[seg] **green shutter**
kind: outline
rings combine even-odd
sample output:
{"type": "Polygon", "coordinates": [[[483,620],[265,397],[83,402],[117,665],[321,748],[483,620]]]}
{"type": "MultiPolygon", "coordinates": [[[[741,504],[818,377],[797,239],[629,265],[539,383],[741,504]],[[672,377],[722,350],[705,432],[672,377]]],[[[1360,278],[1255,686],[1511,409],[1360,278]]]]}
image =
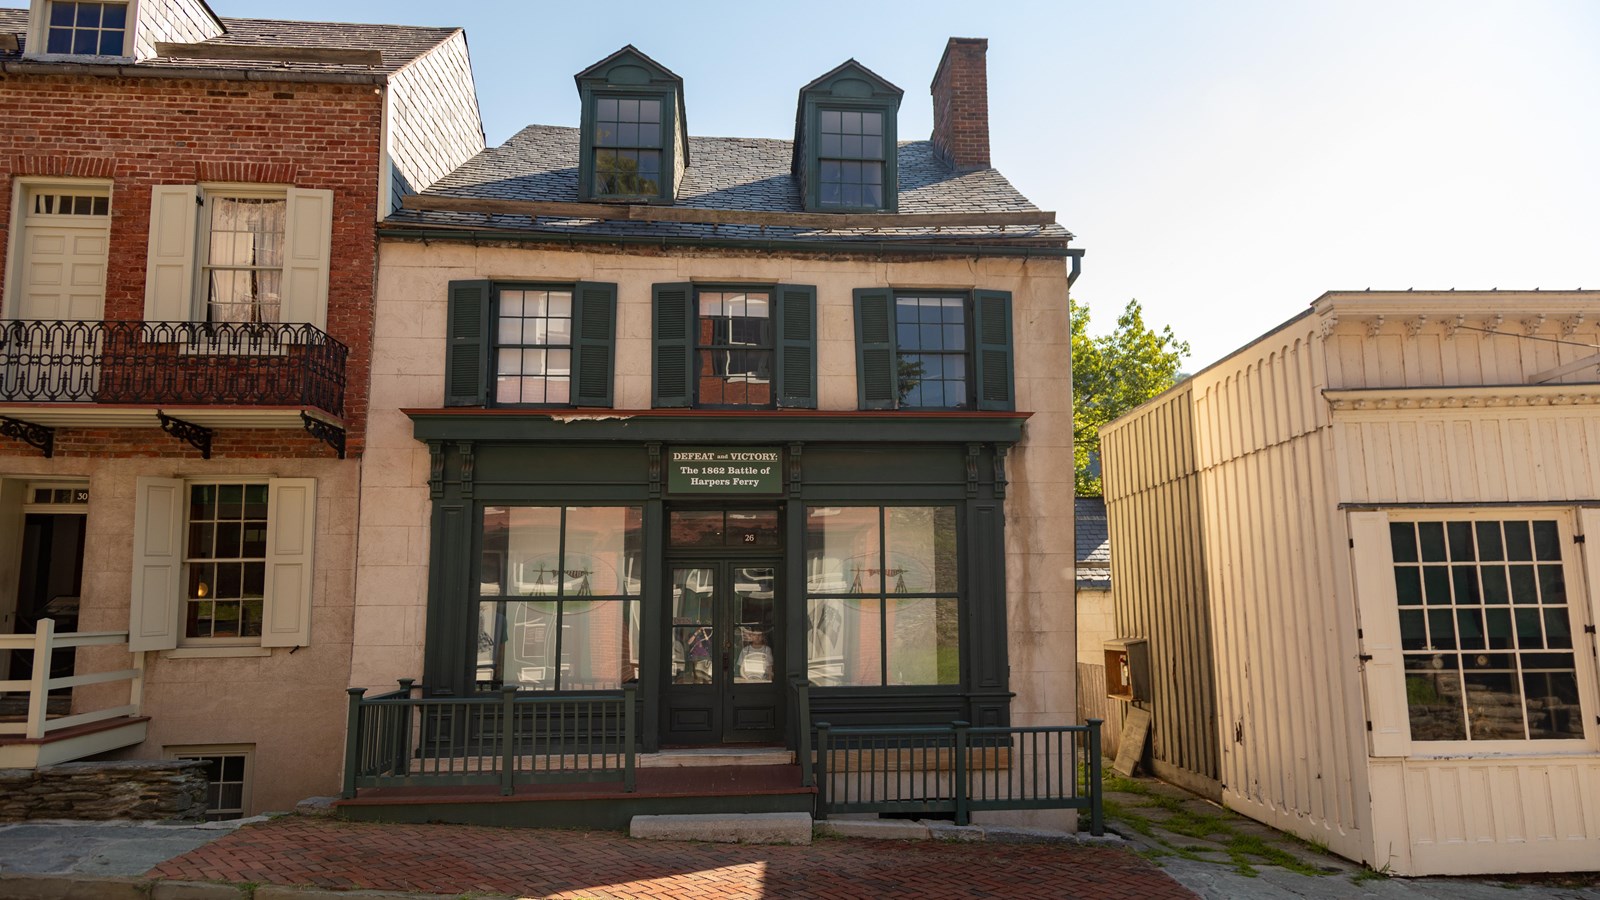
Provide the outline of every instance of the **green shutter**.
{"type": "Polygon", "coordinates": [[[812,286],[778,285],[775,291],[777,299],[776,322],[776,358],[777,406],[789,408],[817,408],[816,288],[812,286]]]}
{"type": "Polygon", "coordinates": [[[1012,343],[1011,302],[1012,295],[1008,291],[975,291],[974,304],[974,333],[976,337],[976,389],[979,410],[1014,410],[1014,355],[1012,343]]]}
{"type": "Polygon", "coordinates": [[[857,361],[858,400],[860,409],[894,409],[898,397],[897,366],[894,336],[892,291],[882,288],[854,290],[857,361]]]}
{"type": "Polygon", "coordinates": [[[690,283],[656,284],[652,289],[654,333],[653,370],[653,406],[658,407],[690,407],[693,398],[691,376],[694,347],[693,322],[694,287],[690,283]]]}
{"type": "Polygon", "coordinates": [[[489,354],[490,326],[490,281],[451,281],[448,288],[447,341],[445,406],[481,406],[485,404],[489,354]]]}
{"type": "Polygon", "coordinates": [[[579,282],[575,287],[573,313],[572,404],[581,407],[610,407],[613,403],[613,379],[615,364],[616,285],[612,283],[579,282]]]}

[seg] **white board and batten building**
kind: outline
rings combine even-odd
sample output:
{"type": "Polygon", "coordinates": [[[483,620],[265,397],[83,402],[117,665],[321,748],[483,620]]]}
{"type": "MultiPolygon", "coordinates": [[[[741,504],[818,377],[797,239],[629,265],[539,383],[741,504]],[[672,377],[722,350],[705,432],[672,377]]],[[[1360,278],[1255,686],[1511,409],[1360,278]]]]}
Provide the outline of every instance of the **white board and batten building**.
{"type": "Polygon", "coordinates": [[[1212,783],[1228,807],[1397,875],[1591,870],[1600,862],[1600,687],[1594,629],[1600,613],[1600,525],[1600,291],[1366,292],[1325,293],[1300,315],[1103,429],[1102,447],[1119,630],[1151,638],[1155,761],[1191,783],[1212,783]],[[1208,640],[1209,665],[1193,666],[1195,635],[1208,640]],[[1158,512],[1165,531],[1145,535],[1158,512]]]}

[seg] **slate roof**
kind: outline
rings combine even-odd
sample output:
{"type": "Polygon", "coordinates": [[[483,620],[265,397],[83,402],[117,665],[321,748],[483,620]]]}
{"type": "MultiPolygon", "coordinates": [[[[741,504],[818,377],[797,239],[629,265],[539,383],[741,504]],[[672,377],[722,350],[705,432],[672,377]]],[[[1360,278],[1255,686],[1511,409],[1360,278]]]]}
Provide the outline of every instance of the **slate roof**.
{"type": "MultiPolygon", "coordinates": [[[[391,75],[459,31],[459,28],[245,19],[219,18],[227,32],[203,43],[217,46],[242,45],[377,50],[383,55],[380,65],[261,60],[161,58],[115,64],[122,69],[206,69],[257,70],[275,72],[356,75],[391,75]]],[[[18,60],[26,50],[27,9],[0,9],[0,33],[14,33],[20,48],[16,51],[0,51],[0,61],[18,60]]],[[[93,64],[93,60],[69,60],[93,64]]]]}
{"type": "Polygon", "coordinates": [[[1106,508],[1102,498],[1094,497],[1076,497],[1075,502],[1076,588],[1081,589],[1109,590],[1111,586],[1110,555],[1106,508]]]}
{"type": "MultiPolygon", "coordinates": [[[[874,242],[930,240],[972,240],[1060,244],[1072,237],[1061,225],[867,229],[831,229],[714,225],[520,216],[402,209],[387,220],[390,224],[485,228],[610,236],[767,240],[778,239],[874,242]]],[[[689,137],[691,164],[674,203],[676,207],[804,213],[799,187],[791,171],[793,141],[761,138],[689,137]]],[[[425,196],[578,202],[579,129],[532,124],[498,147],[486,149],[424,192],[425,196]]],[[[1038,210],[995,169],[959,173],[936,157],[931,141],[899,143],[899,212],[904,213],[1000,213],[1038,210]]]]}

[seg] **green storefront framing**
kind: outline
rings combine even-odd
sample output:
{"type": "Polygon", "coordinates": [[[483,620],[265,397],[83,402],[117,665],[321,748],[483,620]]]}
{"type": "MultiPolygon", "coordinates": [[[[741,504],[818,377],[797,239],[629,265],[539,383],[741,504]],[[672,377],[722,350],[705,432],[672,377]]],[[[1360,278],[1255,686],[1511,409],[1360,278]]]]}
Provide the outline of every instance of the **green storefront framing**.
{"type": "Polygon", "coordinates": [[[841,725],[936,725],[959,720],[990,727],[1009,724],[1004,514],[1006,452],[1021,439],[1026,412],[815,412],[598,411],[549,413],[450,408],[406,411],[414,423],[414,437],[430,448],[431,542],[423,687],[433,696],[473,695],[477,608],[472,586],[477,570],[483,508],[488,505],[636,505],[643,508],[643,572],[638,696],[639,734],[646,751],[660,746],[667,648],[667,513],[669,509],[750,504],[752,498],[675,496],[667,492],[665,454],[674,446],[782,447],[782,493],[759,501],[780,510],[783,622],[782,681],[806,676],[805,510],[812,505],[947,505],[956,507],[960,570],[960,682],[952,685],[812,688],[811,719],[841,725]]]}

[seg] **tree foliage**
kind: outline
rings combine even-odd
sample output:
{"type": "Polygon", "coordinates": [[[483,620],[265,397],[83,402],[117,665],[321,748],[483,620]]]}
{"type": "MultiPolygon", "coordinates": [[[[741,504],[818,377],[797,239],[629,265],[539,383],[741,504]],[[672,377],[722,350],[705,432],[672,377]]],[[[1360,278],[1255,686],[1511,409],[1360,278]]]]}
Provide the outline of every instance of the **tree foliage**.
{"type": "Polygon", "coordinates": [[[1076,489],[1079,495],[1099,496],[1102,492],[1098,464],[1099,428],[1165,390],[1180,380],[1180,362],[1191,352],[1188,342],[1179,340],[1168,325],[1157,331],[1146,325],[1139,302],[1131,299],[1111,333],[1094,337],[1086,332],[1090,319],[1088,308],[1070,299],[1076,489]]]}

